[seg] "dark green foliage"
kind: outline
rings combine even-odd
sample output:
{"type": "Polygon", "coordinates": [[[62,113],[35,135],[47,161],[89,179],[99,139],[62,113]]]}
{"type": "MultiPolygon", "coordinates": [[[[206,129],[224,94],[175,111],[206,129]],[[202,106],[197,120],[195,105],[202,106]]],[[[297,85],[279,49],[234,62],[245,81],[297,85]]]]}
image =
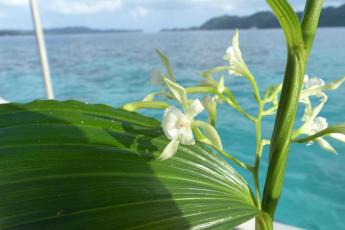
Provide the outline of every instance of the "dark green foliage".
{"type": "Polygon", "coordinates": [[[73,229],[190,229],[230,229],[260,213],[255,207],[248,185],[230,165],[203,145],[181,146],[176,155],[172,159],[162,162],[154,160],[164,148],[168,141],[162,133],[159,122],[141,115],[102,105],[90,105],[74,101],[61,102],[53,101],[38,101],[26,105],[16,104],[0,105],[0,228],[4,229],[47,230],[62,229],[66,230],[73,229]]]}
{"type": "MultiPolygon", "coordinates": [[[[236,16],[226,16],[228,15],[213,18],[209,20],[199,27],[199,29],[204,30],[234,29],[237,28],[279,28],[280,26],[276,18],[272,12],[266,11],[261,12],[248,16],[242,16],[244,17],[236,16]]],[[[328,7],[324,8],[321,14],[319,25],[319,27],[340,27],[345,26],[345,5],[337,7],[328,7]]],[[[300,20],[302,17],[302,12],[297,13],[300,20]]]]}

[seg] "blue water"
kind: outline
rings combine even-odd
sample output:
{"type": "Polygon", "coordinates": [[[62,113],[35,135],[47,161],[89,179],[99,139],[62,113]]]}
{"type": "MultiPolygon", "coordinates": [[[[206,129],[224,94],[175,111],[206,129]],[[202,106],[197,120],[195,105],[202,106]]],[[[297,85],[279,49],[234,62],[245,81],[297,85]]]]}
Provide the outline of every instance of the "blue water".
{"type": "MultiPolygon", "coordinates": [[[[155,88],[149,85],[148,78],[150,69],[161,66],[153,48],[159,48],[170,55],[179,82],[185,85],[189,85],[199,80],[198,72],[223,64],[222,57],[231,39],[232,31],[216,31],[214,32],[192,32],[149,34],[120,34],[57,36],[47,36],[47,45],[56,97],[60,100],[76,99],[93,103],[105,103],[117,106],[129,101],[138,100],[155,88]]],[[[309,229],[345,229],[345,146],[336,142],[332,142],[339,152],[337,156],[324,152],[316,145],[308,147],[304,145],[293,146],[289,159],[283,194],[277,214],[278,221],[309,229]]],[[[35,41],[33,37],[0,37],[0,96],[12,101],[26,102],[44,97],[44,93],[35,41]]],[[[256,76],[259,85],[262,90],[270,84],[279,83],[282,79],[286,57],[283,34],[278,30],[245,30],[240,32],[240,41],[244,56],[248,65],[256,76]]],[[[321,29],[317,37],[308,70],[309,75],[317,75],[329,82],[345,74],[345,29],[321,29]]],[[[252,124],[230,109],[221,106],[221,114],[226,115],[219,118],[218,125],[227,150],[248,163],[253,162],[255,132],[252,124]]],[[[336,92],[329,93],[330,100],[325,107],[322,115],[328,118],[330,124],[345,121],[344,86],[336,92]]],[[[254,113],[256,108],[249,86],[243,79],[226,76],[226,83],[234,92],[243,106],[250,112],[254,113]]],[[[264,136],[268,138],[272,128],[273,118],[264,121],[264,136]]],[[[261,182],[266,174],[264,170],[261,174],[261,182]]],[[[262,163],[265,171],[266,156],[262,163]]]]}

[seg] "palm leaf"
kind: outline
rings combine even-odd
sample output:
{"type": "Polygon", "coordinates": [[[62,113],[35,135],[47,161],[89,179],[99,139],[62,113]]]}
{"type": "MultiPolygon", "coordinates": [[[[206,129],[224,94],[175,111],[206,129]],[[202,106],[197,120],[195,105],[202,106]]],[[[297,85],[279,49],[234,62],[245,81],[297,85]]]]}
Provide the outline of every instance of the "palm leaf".
{"type": "Polygon", "coordinates": [[[247,184],[229,164],[202,145],[180,146],[175,157],[163,162],[155,160],[169,141],[162,134],[159,121],[134,113],[101,105],[90,105],[74,101],[61,102],[53,101],[38,101],[28,104],[10,104],[0,105],[0,229],[191,229],[228,229],[256,216],[260,213],[255,207],[250,190],[247,184]]]}

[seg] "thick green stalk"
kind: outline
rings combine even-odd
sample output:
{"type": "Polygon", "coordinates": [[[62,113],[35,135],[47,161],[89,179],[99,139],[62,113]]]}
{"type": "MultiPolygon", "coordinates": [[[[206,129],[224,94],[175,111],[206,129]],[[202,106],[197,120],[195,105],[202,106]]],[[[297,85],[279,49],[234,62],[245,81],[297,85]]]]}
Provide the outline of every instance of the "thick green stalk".
{"type": "Polygon", "coordinates": [[[283,183],[290,144],[290,139],[292,132],[300,95],[305,68],[304,53],[304,49],[300,50],[297,50],[293,53],[289,52],[288,59],[281,97],[271,144],[270,149],[270,160],[264,191],[262,205],[262,209],[270,215],[273,220],[274,218],[275,211],[282,191],[283,183]]]}
{"type": "Polygon", "coordinates": [[[262,212],[261,215],[257,216],[256,218],[255,229],[258,230],[272,230],[273,228],[273,222],[270,216],[266,213],[262,212]]]}
{"type": "Polygon", "coordinates": [[[270,148],[270,159],[263,196],[262,209],[269,214],[273,220],[275,212],[282,190],[289,149],[291,141],[290,140],[295,120],[304,74],[306,68],[307,58],[310,52],[317,28],[318,21],[322,7],[322,1],[314,0],[307,0],[306,11],[300,26],[296,15],[289,4],[286,0],[267,0],[277,17],[284,31],[288,48],[288,57],[283,86],[270,148]]]}
{"type": "Polygon", "coordinates": [[[301,26],[306,52],[306,56],[309,56],[313,42],[315,37],[318,24],[322,9],[323,4],[324,0],[307,0],[306,6],[305,7],[304,14],[302,19],[301,26]]]}

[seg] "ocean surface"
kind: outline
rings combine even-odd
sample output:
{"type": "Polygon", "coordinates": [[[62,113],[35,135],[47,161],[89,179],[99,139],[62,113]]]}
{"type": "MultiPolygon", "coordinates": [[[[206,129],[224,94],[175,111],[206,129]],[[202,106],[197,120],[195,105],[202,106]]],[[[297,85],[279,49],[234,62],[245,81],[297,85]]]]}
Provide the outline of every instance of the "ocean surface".
{"type": "MultiPolygon", "coordinates": [[[[47,46],[56,98],[60,100],[75,99],[91,103],[104,103],[118,107],[124,103],[141,99],[148,93],[159,88],[149,85],[149,73],[154,68],[162,68],[154,49],[158,48],[167,53],[174,67],[178,82],[187,86],[196,83],[201,80],[198,73],[213,67],[226,64],[222,59],[227,47],[231,42],[233,31],[213,31],[211,32],[177,32],[146,34],[104,34],[82,35],[51,35],[46,37],[47,46]]],[[[335,142],[331,142],[338,151],[339,155],[333,155],[320,149],[317,143],[311,146],[301,145],[292,145],[283,192],[276,217],[278,221],[307,229],[345,229],[345,146],[335,142]]],[[[27,102],[45,97],[38,56],[34,37],[0,37],[0,96],[10,101],[27,102]]],[[[282,81],[286,58],[286,51],[282,32],[278,30],[242,30],[240,34],[240,43],[246,63],[255,75],[261,90],[272,84],[276,84],[282,81]]],[[[309,75],[321,77],[328,82],[345,75],[345,29],[319,29],[308,68],[309,75]]],[[[218,121],[218,127],[226,149],[244,161],[252,163],[254,159],[254,151],[255,131],[253,125],[231,109],[221,105],[218,121]]],[[[345,84],[340,90],[328,93],[329,99],[321,115],[327,118],[331,125],[345,120],[345,84]]],[[[227,75],[225,81],[235,94],[241,104],[251,113],[255,113],[256,107],[249,85],[245,80],[227,75]]],[[[270,138],[274,120],[271,116],[263,123],[264,137],[270,138]]],[[[267,149],[264,155],[261,183],[266,175],[267,149]]],[[[162,112],[150,113],[159,118],[162,112]]]]}

